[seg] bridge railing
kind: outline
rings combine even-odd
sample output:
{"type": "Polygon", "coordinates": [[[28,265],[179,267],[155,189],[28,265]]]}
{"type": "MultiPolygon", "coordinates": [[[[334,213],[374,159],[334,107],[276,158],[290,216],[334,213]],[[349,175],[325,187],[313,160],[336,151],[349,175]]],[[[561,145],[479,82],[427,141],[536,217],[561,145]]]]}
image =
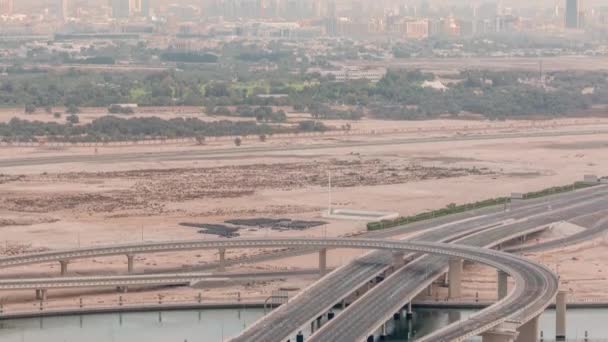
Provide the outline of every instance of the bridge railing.
{"type": "MultiPolygon", "coordinates": [[[[0,319],[7,319],[28,316],[49,316],[55,314],[70,314],[106,312],[145,311],[175,309],[215,308],[258,307],[263,307],[268,296],[250,297],[242,297],[240,291],[226,294],[220,298],[207,296],[201,293],[189,298],[171,298],[160,294],[156,298],[134,299],[127,296],[117,295],[112,297],[94,298],[61,299],[45,300],[21,304],[0,304],[0,319]]],[[[272,302],[265,305],[275,306],[280,304],[272,302]]]]}

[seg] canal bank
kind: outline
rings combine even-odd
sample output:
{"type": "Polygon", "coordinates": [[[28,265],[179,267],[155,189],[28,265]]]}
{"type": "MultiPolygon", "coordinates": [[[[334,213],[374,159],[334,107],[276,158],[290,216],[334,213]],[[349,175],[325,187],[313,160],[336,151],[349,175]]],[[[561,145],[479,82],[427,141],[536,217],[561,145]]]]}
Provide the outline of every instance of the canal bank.
{"type": "MultiPolygon", "coordinates": [[[[122,305],[98,306],[91,304],[69,307],[49,308],[48,304],[43,303],[34,309],[26,311],[11,311],[0,305],[0,321],[7,320],[46,317],[53,317],[87,315],[121,313],[155,312],[162,311],[214,310],[231,309],[239,310],[250,309],[262,309],[266,311],[281,304],[262,301],[258,301],[194,302],[166,302],[126,303],[122,305]]],[[[425,301],[415,301],[412,306],[416,310],[420,309],[480,310],[494,304],[496,302],[472,301],[454,301],[429,300],[425,301]]],[[[567,303],[569,309],[608,309],[608,302],[600,301],[576,301],[567,303]]],[[[547,309],[555,309],[555,304],[551,304],[547,309]]],[[[341,305],[337,305],[334,309],[338,309],[341,305]]]]}
{"type": "MultiPolygon", "coordinates": [[[[238,333],[264,315],[263,307],[249,307],[226,309],[205,309],[102,314],[74,315],[17,319],[6,319],[0,322],[0,341],[5,342],[104,342],[108,341],[123,342],[141,341],[152,342],[180,342],[189,341],[220,342],[238,333]]],[[[435,309],[417,307],[412,320],[403,319],[391,322],[390,328],[391,334],[386,341],[412,341],[432,331],[462,319],[466,319],[477,311],[472,309],[435,309]]],[[[605,322],[608,315],[608,309],[602,308],[573,309],[568,312],[567,335],[570,340],[583,341],[585,330],[588,334],[589,342],[608,341],[608,326],[605,322]]],[[[547,310],[541,317],[540,325],[547,342],[554,339],[555,327],[555,314],[553,310],[547,310]]]]}

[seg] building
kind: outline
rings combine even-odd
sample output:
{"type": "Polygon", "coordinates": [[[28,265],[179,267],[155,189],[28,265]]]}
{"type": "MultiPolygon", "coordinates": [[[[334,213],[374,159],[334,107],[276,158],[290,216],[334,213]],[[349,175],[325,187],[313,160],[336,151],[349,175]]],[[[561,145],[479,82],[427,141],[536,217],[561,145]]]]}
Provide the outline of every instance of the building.
{"type": "Polygon", "coordinates": [[[325,70],[316,68],[312,68],[308,69],[307,73],[318,73],[322,76],[330,76],[334,77],[335,81],[342,82],[352,80],[367,80],[371,82],[377,82],[383,78],[386,74],[387,70],[386,68],[358,67],[346,67],[346,66],[336,70],[325,70]]]}
{"type": "Polygon", "coordinates": [[[405,24],[405,33],[407,38],[412,39],[424,39],[429,37],[429,21],[425,19],[420,20],[412,21],[407,21],[405,24]]]}
{"type": "Polygon", "coordinates": [[[14,6],[14,0],[0,0],[0,15],[11,15],[13,14],[14,6]]]}
{"type": "Polygon", "coordinates": [[[114,18],[128,18],[130,14],[130,9],[131,1],[129,0],[111,0],[112,16],[114,18]]]}
{"type": "Polygon", "coordinates": [[[58,15],[61,20],[65,22],[69,16],[69,5],[68,1],[70,0],[58,0],[58,7],[59,5],[58,11],[58,15]]]}
{"type": "Polygon", "coordinates": [[[150,8],[149,0],[128,0],[129,2],[129,15],[133,16],[137,15],[138,16],[147,17],[149,16],[150,8]]]}
{"type": "Polygon", "coordinates": [[[579,28],[579,0],[566,0],[565,21],[565,27],[571,29],[575,29],[579,28]]]}
{"type": "Polygon", "coordinates": [[[129,0],[129,12],[130,14],[139,13],[141,12],[142,4],[142,0],[129,0]]]}

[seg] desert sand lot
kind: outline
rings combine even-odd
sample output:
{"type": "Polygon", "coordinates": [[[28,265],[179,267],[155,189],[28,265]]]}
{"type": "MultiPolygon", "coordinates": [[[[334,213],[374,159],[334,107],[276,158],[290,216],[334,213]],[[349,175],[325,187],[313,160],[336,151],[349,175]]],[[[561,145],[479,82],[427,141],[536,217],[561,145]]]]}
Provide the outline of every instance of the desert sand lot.
{"type": "MultiPolygon", "coordinates": [[[[341,236],[365,231],[365,222],[324,219],[321,214],[328,204],[328,171],[332,173],[332,203],[334,207],[398,212],[407,215],[455,203],[463,203],[572,183],[587,174],[608,175],[608,119],[564,119],[548,124],[516,122],[455,121],[443,120],[410,123],[367,120],[354,129],[380,129],[384,127],[421,128],[421,132],[379,135],[357,135],[338,137],[305,137],[246,142],[242,153],[228,141],[211,143],[205,146],[190,144],[154,146],[93,147],[0,147],[0,255],[105,244],[180,239],[214,239],[218,235],[198,233],[199,229],[180,224],[224,224],[225,220],[249,218],[285,218],[328,223],[313,228],[285,230],[253,227],[238,230],[239,236],[341,236]],[[401,139],[434,138],[446,140],[400,143],[401,139]],[[10,161],[25,159],[30,162],[25,166],[10,161]],[[131,158],[150,152],[151,158],[131,158]],[[206,149],[217,151],[209,155],[201,155],[206,149]],[[504,135],[517,133],[528,135],[511,137],[504,135]]],[[[562,278],[577,299],[608,300],[604,290],[607,286],[608,244],[603,237],[562,251],[530,255],[535,259],[560,268],[562,278]]],[[[154,300],[160,291],[168,300],[192,298],[202,291],[207,298],[231,297],[238,291],[245,298],[266,298],[273,289],[286,285],[302,288],[314,280],[312,275],[281,280],[226,286],[220,289],[199,289],[181,288],[134,291],[122,295],[126,301],[154,300]]],[[[202,251],[177,254],[173,253],[137,256],[136,271],[177,270],[218,260],[217,252],[202,251]]],[[[485,298],[495,297],[495,272],[480,266],[466,266],[465,296],[473,298],[477,291],[485,298]]],[[[125,257],[79,260],[70,265],[70,275],[119,274],[126,272],[125,257]]],[[[290,270],[313,268],[318,264],[316,254],[234,268],[229,271],[290,270]]],[[[58,275],[59,264],[0,270],[1,277],[58,275]]],[[[33,292],[0,292],[0,300],[8,305],[33,306],[33,292]]],[[[361,252],[344,250],[330,251],[328,262],[332,268],[346,263],[361,252]]],[[[115,302],[118,296],[114,291],[86,291],[84,299],[107,303],[115,302]]],[[[51,291],[50,299],[73,304],[81,293],[74,291],[51,291]]],[[[253,250],[228,251],[228,258],[260,252],[253,250]]],[[[560,230],[540,235],[541,240],[568,233],[560,230]]]]}

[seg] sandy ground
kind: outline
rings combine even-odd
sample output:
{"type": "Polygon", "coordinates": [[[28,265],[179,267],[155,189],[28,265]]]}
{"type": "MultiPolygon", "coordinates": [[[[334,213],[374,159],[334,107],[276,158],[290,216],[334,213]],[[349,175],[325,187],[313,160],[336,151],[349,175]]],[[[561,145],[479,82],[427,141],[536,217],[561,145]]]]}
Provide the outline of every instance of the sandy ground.
{"type": "MultiPolygon", "coordinates": [[[[227,155],[201,160],[101,161],[0,168],[0,253],[8,255],[37,251],[115,243],[185,239],[217,238],[180,225],[184,222],[219,223],[236,218],[268,217],[327,221],[326,225],[304,230],[278,231],[265,228],[240,229],[241,236],[338,236],[364,231],[365,222],[322,219],[321,212],[327,205],[327,171],[331,168],[333,181],[332,202],[335,207],[398,212],[407,215],[455,203],[462,203],[565,184],[581,179],[584,174],[606,175],[608,167],[608,132],[594,135],[519,138],[355,147],[331,147],[313,150],[302,149],[248,156],[227,155]]],[[[608,263],[608,251],[604,240],[599,239],[583,246],[530,256],[547,264],[560,265],[560,273],[575,298],[608,300],[604,289],[608,283],[601,268],[608,263]]],[[[153,301],[159,293],[173,300],[194,298],[202,290],[204,298],[220,298],[240,292],[243,298],[263,298],[281,286],[306,287],[315,277],[295,277],[289,279],[203,290],[184,288],[132,291],[122,294],[124,301],[153,301]]],[[[425,133],[439,127],[453,134],[466,127],[480,126],[484,130],[475,134],[492,133],[507,130],[511,132],[536,132],[550,130],[580,130],[608,128],[608,121],[601,119],[568,119],[544,126],[524,125],[520,122],[493,123],[473,121],[433,121],[411,123],[423,132],[402,135],[422,137],[440,133],[425,133]]],[[[171,268],[176,270],[217,260],[217,252],[201,251],[137,256],[136,265],[137,272],[171,268]]],[[[485,298],[495,297],[495,272],[476,265],[466,266],[465,296],[473,298],[476,291],[485,298]]],[[[120,274],[126,272],[126,259],[121,257],[78,260],[70,265],[70,274],[120,274]]],[[[91,149],[78,147],[58,149],[34,148],[0,148],[0,159],[91,154],[91,149]]],[[[233,271],[306,269],[315,267],[318,261],[314,255],[233,268],[233,271]]],[[[0,270],[1,277],[58,275],[59,264],[0,270]]],[[[10,306],[35,306],[32,292],[0,292],[0,301],[10,306]]],[[[109,303],[117,300],[118,293],[109,291],[84,291],[83,300],[109,303]]],[[[335,267],[344,264],[362,252],[343,250],[329,252],[329,265],[335,267]]],[[[50,299],[57,305],[73,303],[82,291],[57,291],[50,292],[50,299]]],[[[160,147],[130,146],[97,153],[139,153],[160,147]]],[[[576,231],[577,227],[567,226],[551,231],[540,239],[554,238],[576,231]]],[[[162,148],[177,153],[199,147],[176,145],[162,148]]],[[[345,137],[354,141],[381,139],[394,136],[365,136],[345,137]]],[[[253,250],[228,251],[228,258],[260,252],[253,250]]],[[[362,122],[366,129],[386,127],[387,122],[362,122]]],[[[307,138],[313,143],[328,143],[322,138],[307,138]]]]}

